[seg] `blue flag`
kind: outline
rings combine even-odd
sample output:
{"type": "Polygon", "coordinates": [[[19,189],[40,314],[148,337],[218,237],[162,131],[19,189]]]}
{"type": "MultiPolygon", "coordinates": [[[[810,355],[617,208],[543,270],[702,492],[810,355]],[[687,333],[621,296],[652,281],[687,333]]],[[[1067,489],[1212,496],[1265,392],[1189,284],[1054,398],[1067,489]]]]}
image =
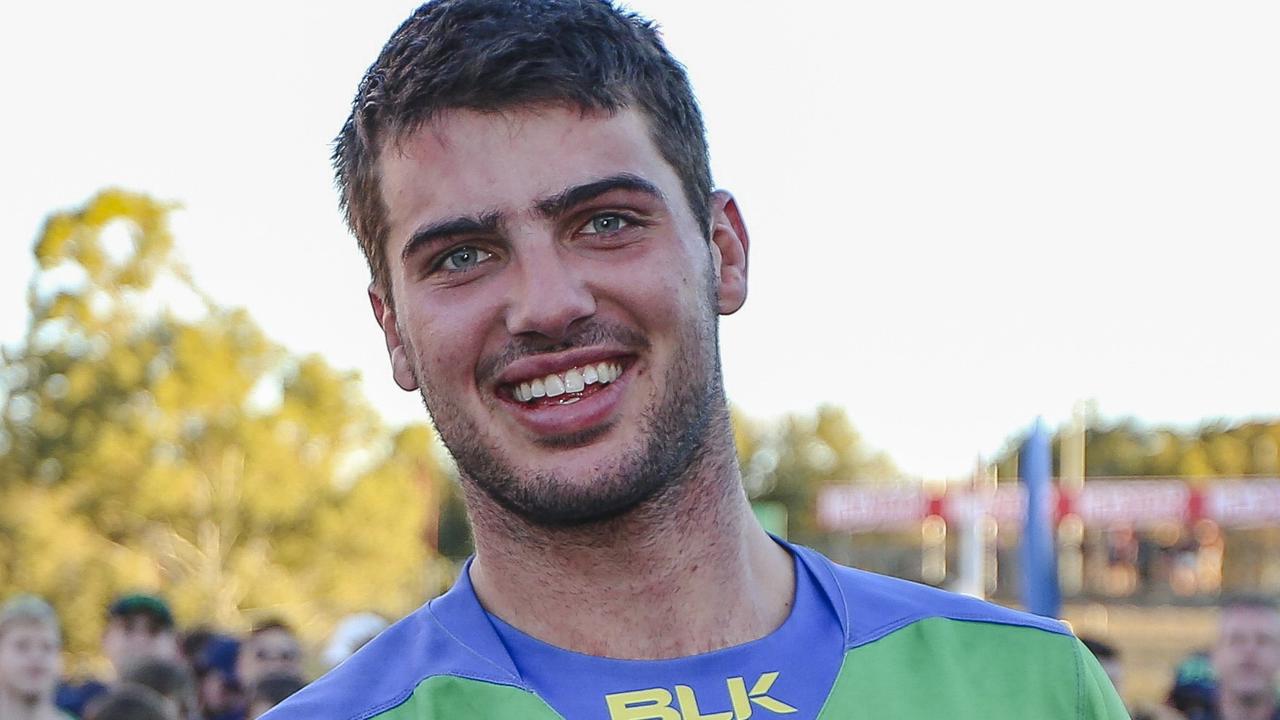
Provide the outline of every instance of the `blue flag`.
{"type": "Polygon", "coordinates": [[[1026,609],[1035,614],[1055,618],[1059,616],[1061,604],[1057,565],[1052,484],[1052,461],[1051,436],[1041,419],[1037,419],[1022,447],[1019,459],[1019,473],[1027,491],[1027,513],[1021,537],[1020,556],[1022,601],[1026,609]]]}

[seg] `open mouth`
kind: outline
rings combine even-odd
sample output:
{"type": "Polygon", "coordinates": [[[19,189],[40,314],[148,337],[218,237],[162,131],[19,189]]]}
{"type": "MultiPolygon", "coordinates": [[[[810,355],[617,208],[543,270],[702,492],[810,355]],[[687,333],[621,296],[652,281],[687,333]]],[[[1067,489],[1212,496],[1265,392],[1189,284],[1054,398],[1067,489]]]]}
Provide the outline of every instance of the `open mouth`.
{"type": "Polygon", "coordinates": [[[567,405],[576,403],[598,392],[619,379],[630,364],[625,358],[614,358],[609,360],[577,366],[555,373],[501,386],[501,393],[515,402],[532,408],[553,405],[567,405]]]}

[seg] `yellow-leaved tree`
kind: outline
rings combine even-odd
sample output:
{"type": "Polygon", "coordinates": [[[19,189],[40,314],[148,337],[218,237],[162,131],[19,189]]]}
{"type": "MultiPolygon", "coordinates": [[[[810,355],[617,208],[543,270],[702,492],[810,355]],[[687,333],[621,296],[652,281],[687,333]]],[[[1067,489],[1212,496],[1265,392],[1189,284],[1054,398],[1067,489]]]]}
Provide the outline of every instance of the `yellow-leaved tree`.
{"type": "Polygon", "coordinates": [[[38,263],[29,291],[30,327],[22,343],[4,351],[0,386],[0,598],[27,591],[49,598],[62,616],[73,658],[93,657],[109,600],[130,589],[159,591],[170,599],[180,622],[237,630],[268,613],[293,623],[315,643],[346,613],[367,609],[398,617],[441,589],[452,572],[433,547],[437,508],[448,484],[443,455],[427,426],[389,429],[362,397],[355,374],[334,369],[318,357],[293,355],[266,336],[244,311],[220,307],[198,289],[175,256],[167,218],[173,207],[140,194],[108,189],[80,208],[50,216],[34,248],[38,263]],[[173,311],[175,296],[196,310],[173,311]]]}

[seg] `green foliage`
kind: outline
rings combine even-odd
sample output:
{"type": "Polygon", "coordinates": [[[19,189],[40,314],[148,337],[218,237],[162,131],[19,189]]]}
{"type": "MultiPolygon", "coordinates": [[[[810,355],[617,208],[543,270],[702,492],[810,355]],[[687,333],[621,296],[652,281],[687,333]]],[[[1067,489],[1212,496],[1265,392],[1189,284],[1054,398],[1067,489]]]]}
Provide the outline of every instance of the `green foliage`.
{"type": "Polygon", "coordinates": [[[173,257],[167,205],[138,194],[109,190],[79,209],[50,216],[36,245],[38,268],[29,293],[31,324],[23,344],[4,353],[0,423],[0,598],[22,590],[49,597],[64,618],[69,648],[82,657],[98,646],[105,606],[113,595],[132,589],[159,590],[169,597],[180,620],[240,629],[260,614],[283,615],[316,640],[344,613],[369,609],[397,616],[416,606],[450,576],[434,549],[435,514],[447,481],[427,426],[388,430],[360,394],[355,374],[334,370],[317,356],[294,356],[265,336],[244,311],[221,308],[202,294],[173,257]],[[197,310],[180,313],[167,308],[184,302],[197,310]]]}
{"type": "Polygon", "coordinates": [[[740,463],[748,493],[753,500],[780,502],[787,508],[790,538],[805,544],[820,544],[826,539],[816,524],[816,498],[824,486],[854,482],[882,482],[897,479],[900,475],[885,455],[868,449],[842,408],[824,405],[811,414],[795,414],[786,416],[776,423],[762,423],[751,420],[735,410],[732,416],[740,463]]]}
{"type": "MultiPolygon", "coordinates": [[[[1215,477],[1243,478],[1251,476],[1275,476],[1280,473],[1280,421],[1253,421],[1231,424],[1213,422],[1194,429],[1182,430],[1166,427],[1148,427],[1131,420],[1089,429],[1086,433],[1085,468],[1087,477],[1184,477],[1192,480],[1215,477]]],[[[1022,439],[1018,438],[1006,447],[999,460],[1001,480],[1011,480],[1017,476],[1015,455],[1022,439]]],[[[1056,473],[1061,443],[1061,433],[1054,437],[1053,452],[1056,473]]]]}

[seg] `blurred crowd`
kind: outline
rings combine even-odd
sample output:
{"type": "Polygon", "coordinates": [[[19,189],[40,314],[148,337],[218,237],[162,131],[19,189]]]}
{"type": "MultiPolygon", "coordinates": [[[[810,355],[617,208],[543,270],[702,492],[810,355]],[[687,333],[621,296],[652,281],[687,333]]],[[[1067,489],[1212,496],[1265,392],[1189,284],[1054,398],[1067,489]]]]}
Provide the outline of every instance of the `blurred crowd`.
{"type": "MultiPolygon", "coordinates": [[[[1221,609],[1216,640],[1212,647],[1193,653],[1178,663],[1170,679],[1170,688],[1164,704],[1135,706],[1129,709],[1134,720],[1280,720],[1280,607],[1267,598],[1241,598],[1225,603],[1221,609]]],[[[1099,661],[1121,695],[1125,697],[1124,664],[1118,649],[1099,639],[1085,637],[1083,642],[1099,661]]]]}
{"type": "Polygon", "coordinates": [[[373,614],[354,615],[341,622],[321,658],[307,658],[295,630],[281,619],[265,619],[239,637],[203,626],[181,631],[164,599],[143,593],[121,596],[108,607],[101,650],[111,667],[107,677],[73,681],[63,677],[60,621],[52,607],[37,596],[19,596],[0,606],[0,720],[254,720],[306,685],[308,668],[335,666],[386,627],[387,621],[373,614]]]}
{"type": "MultiPolygon", "coordinates": [[[[388,625],[384,619],[372,614],[353,615],[340,623],[321,658],[307,658],[295,631],[279,618],[262,621],[241,637],[198,627],[180,633],[168,605],[158,596],[134,594],[118,598],[108,609],[101,650],[113,669],[109,677],[71,683],[61,676],[61,631],[56,613],[44,600],[21,595],[0,606],[0,720],[254,720],[306,684],[308,667],[332,667],[348,657],[388,625]]],[[[1171,677],[1169,694],[1164,704],[1130,708],[1135,720],[1280,720],[1280,608],[1268,599],[1254,598],[1229,602],[1221,610],[1217,639],[1212,647],[1183,659],[1171,677]]],[[[1082,638],[1124,696],[1123,660],[1116,648],[1097,638],[1082,638]]]]}

